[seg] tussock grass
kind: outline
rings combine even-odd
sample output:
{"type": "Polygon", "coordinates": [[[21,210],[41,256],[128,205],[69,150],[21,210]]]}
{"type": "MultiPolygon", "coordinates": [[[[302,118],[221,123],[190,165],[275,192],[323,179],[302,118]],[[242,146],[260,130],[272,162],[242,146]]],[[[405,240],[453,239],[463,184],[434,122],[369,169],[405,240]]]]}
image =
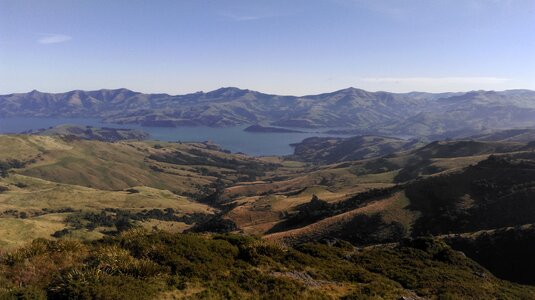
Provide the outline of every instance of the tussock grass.
{"type": "Polygon", "coordinates": [[[206,299],[220,298],[235,299],[295,299],[299,298],[316,299],[354,298],[361,299],[398,299],[402,296],[413,297],[418,296],[433,299],[501,299],[534,298],[535,288],[508,283],[497,279],[480,266],[456,252],[440,241],[429,239],[407,240],[402,246],[376,247],[358,250],[347,243],[338,241],[330,244],[309,243],[288,247],[249,236],[173,234],[136,229],[115,237],[92,243],[38,240],[16,251],[2,255],[0,262],[0,297],[9,298],[25,296],[30,298],[77,299],[149,299],[178,296],[206,299]]]}

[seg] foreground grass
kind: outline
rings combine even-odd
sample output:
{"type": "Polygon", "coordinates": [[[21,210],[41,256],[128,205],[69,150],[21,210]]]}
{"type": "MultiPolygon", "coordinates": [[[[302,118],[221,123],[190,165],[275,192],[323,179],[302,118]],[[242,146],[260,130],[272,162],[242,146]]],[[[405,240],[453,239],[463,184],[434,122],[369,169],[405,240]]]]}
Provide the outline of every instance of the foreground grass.
{"type": "Polygon", "coordinates": [[[402,296],[418,296],[440,299],[511,299],[535,297],[535,288],[517,285],[499,280],[475,263],[442,243],[427,239],[412,240],[399,247],[380,246],[359,250],[343,242],[324,244],[304,244],[289,248],[250,237],[234,235],[208,235],[176,234],[135,230],[117,237],[91,242],[36,240],[19,250],[3,254],[0,260],[0,296],[5,299],[27,298],[80,299],[220,298],[277,298],[281,299],[302,298],[324,299],[335,298],[358,299],[398,299],[402,296]]]}

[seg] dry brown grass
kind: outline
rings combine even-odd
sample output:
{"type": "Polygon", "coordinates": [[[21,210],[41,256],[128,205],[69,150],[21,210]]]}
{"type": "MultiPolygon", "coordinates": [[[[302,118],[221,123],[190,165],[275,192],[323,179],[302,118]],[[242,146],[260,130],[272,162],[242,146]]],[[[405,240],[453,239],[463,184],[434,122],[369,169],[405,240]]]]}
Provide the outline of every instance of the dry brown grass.
{"type": "Polygon", "coordinates": [[[385,214],[389,221],[400,221],[406,224],[410,224],[414,219],[412,213],[403,211],[407,205],[406,198],[403,192],[399,192],[385,199],[373,201],[362,207],[357,208],[338,215],[326,218],[312,224],[303,227],[281,232],[265,235],[264,238],[271,241],[280,241],[296,240],[305,237],[321,237],[327,233],[335,231],[346,223],[350,221],[357,215],[363,214],[367,215],[377,213],[385,214]]]}
{"type": "Polygon", "coordinates": [[[9,209],[14,209],[22,211],[40,210],[44,208],[54,209],[67,208],[91,210],[100,210],[104,208],[118,208],[134,210],[157,208],[172,208],[185,213],[202,212],[208,212],[212,210],[206,205],[190,201],[188,198],[176,195],[166,190],[162,190],[146,187],[135,187],[138,193],[131,193],[127,191],[108,191],[67,184],[60,184],[36,178],[20,175],[12,175],[3,181],[8,184],[10,190],[0,194],[0,212],[9,209]],[[13,184],[20,182],[25,183],[28,187],[18,188],[13,184]]]}
{"type": "Polygon", "coordinates": [[[50,238],[51,234],[58,230],[62,229],[66,226],[63,222],[63,216],[59,215],[47,215],[29,219],[20,219],[11,217],[7,218],[0,218],[0,248],[3,250],[17,248],[26,244],[37,238],[50,238]]]}

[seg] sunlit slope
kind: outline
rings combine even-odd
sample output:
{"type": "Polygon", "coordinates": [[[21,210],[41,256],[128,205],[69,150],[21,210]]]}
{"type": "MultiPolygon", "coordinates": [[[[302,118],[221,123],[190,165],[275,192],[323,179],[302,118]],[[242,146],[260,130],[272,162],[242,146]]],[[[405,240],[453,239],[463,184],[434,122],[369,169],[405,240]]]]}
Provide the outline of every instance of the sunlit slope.
{"type": "MultiPolygon", "coordinates": [[[[108,191],[67,184],[60,184],[36,178],[13,174],[6,178],[0,178],[0,186],[4,190],[0,194],[0,249],[17,247],[36,238],[50,238],[53,233],[66,227],[64,220],[72,211],[91,211],[98,212],[104,209],[116,209],[136,211],[173,208],[178,214],[205,213],[211,214],[213,210],[206,205],[194,202],[185,197],[176,195],[166,190],[162,190],[146,187],[138,187],[125,191],[108,191]]],[[[97,231],[79,230],[72,237],[83,239],[97,238],[103,236],[97,231]]]]}
{"type": "Polygon", "coordinates": [[[147,186],[160,189],[165,189],[181,194],[201,193],[214,183],[217,177],[221,177],[228,182],[236,181],[242,177],[250,176],[254,172],[263,168],[266,164],[246,156],[229,154],[212,145],[199,143],[195,144],[132,142],[109,143],[56,137],[26,136],[0,136],[0,144],[3,150],[0,156],[0,160],[16,159],[26,163],[25,167],[14,172],[51,181],[108,190],[119,190],[136,186],[147,186]]]}
{"type": "Polygon", "coordinates": [[[44,153],[48,153],[56,151],[63,151],[70,150],[74,147],[54,137],[44,136],[11,135],[0,135],[0,160],[5,161],[15,159],[23,161],[28,161],[34,159],[39,159],[44,153]]]}
{"type": "Polygon", "coordinates": [[[185,213],[203,212],[209,209],[203,204],[190,201],[188,198],[174,194],[166,190],[160,190],[148,187],[136,187],[132,189],[117,191],[102,190],[75,185],[62,184],[22,175],[13,175],[0,180],[0,184],[9,190],[0,193],[0,210],[14,209],[29,212],[50,209],[72,208],[77,209],[91,209],[98,210],[111,207],[115,208],[134,209],[172,208],[185,213]]]}

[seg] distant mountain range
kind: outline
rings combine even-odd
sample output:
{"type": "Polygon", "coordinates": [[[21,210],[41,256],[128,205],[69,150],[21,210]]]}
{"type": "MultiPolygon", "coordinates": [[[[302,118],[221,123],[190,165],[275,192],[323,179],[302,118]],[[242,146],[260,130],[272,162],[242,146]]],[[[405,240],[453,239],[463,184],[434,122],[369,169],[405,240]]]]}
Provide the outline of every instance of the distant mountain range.
{"type": "Polygon", "coordinates": [[[324,94],[303,96],[287,96],[273,95],[230,87],[205,93],[201,92],[183,95],[153,94],[144,94],[125,89],[89,91],[76,90],[65,93],[44,93],[37,91],[0,96],[0,116],[55,117],[95,117],[111,123],[133,123],[148,126],[212,126],[217,127],[250,124],[268,124],[272,126],[303,128],[349,128],[353,134],[378,134],[446,137],[477,133],[490,129],[522,128],[535,126],[535,91],[528,90],[488,91],[475,91],[463,93],[427,93],[417,92],[405,93],[371,92],[354,88],[350,88],[324,94]]]}

